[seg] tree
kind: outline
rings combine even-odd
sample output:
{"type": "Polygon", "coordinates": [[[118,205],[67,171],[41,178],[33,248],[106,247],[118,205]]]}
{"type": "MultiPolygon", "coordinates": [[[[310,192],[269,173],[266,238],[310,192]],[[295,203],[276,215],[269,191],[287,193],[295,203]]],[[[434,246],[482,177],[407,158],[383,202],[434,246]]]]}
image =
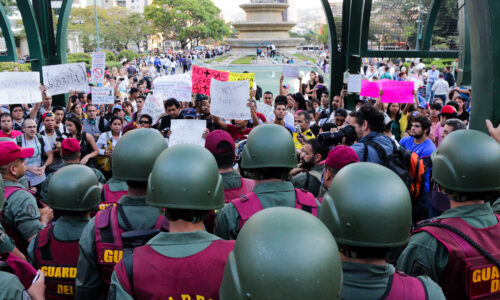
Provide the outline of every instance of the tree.
{"type": "Polygon", "coordinates": [[[219,40],[226,36],[230,35],[231,32],[223,20],[219,17],[220,13],[220,9],[215,6],[211,0],[153,0],[153,3],[145,9],[145,15],[147,19],[151,21],[157,32],[161,32],[165,38],[179,41],[183,49],[190,43],[203,39],[211,38],[215,40],[219,40]]]}

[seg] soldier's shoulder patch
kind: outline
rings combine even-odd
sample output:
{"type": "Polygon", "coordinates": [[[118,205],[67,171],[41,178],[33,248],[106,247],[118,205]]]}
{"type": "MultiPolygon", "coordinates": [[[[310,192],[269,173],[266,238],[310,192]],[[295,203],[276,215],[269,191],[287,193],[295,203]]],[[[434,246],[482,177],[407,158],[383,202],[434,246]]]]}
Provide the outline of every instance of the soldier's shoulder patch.
{"type": "Polygon", "coordinates": [[[418,260],[415,260],[412,266],[412,268],[410,274],[412,276],[427,276],[429,273],[429,268],[418,260]]]}

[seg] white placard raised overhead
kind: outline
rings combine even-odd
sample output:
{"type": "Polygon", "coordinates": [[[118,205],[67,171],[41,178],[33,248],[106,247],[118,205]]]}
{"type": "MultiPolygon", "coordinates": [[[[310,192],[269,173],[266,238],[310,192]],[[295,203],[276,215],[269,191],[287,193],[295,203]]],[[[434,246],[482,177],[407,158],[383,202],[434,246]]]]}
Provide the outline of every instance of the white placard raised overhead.
{"type": "Polygon", "coordinates": [[[156,83],[154,86],[154,91],[153,89],[154,94],[160,97],[164,100],[171,98],[175,98],[177,100],[181,102],[192,102],[191,92],[192,88],[191,82],[171,80],[166,80],[156,83]]]}
{"type": "Polygon", "coordinates": [[[349,74],[348,81],[348,93],[359,93],[361,92],[362,76],[363,75],[355,74],[349,74]]]}
{"type": "Polygon", "coordinates": [[[49,96],[67,93],[70,91],[83,91],[88,90],[87,74],[86,73],[85,63],[72,63],[70,64],[65,64],[45,66],[42,67],[43,81],[46,88],[46,94],[49,96]]]}
{"type": "Polygon", "coordinates": [[[282,68],[283,75],[284,77],[293,78],[297,78],[299,75],[299,71],[298,66],[294,65],[290,65],[286,64],[288,65],[283,65],[283,70],[282,68]]]}
{"type": "Polygon", "coordinates": [[[257,106],[256,108],[257,112],[261,113],[265,116],[267,121],[270,121],[271,118],[274,113],[274,108],[271,106],[264,103],[260,101],[256,101],[257,106]]]}
{"type": "Polygon", "coordinates": [[[146,99],[142,110],[141,111],[141,115],[147,114],[151,116],[153,120],[153,124],[156,124],[158,120],[164,113],[164,109],[163,102],[161,98],[162,97],[156,97],[152,95],[154,94],[149,94],[146,99]]]}
{"type": "Polygon", "coordinates": [[[0,104],[20,104],[41,102],[42,100],[40,88],[40,77],[39,72],[0,72],[0,90],[2,91],[0,94],[0,104]]]}
{"type": "Polygon", "coordinates": [[[250,110],[248,106],[248,97],[249,83],[247,80],[241,81],[219,81],[212,78],[211,83],[211,114],[225,119],[242,120],[247,120],[251,118],[250,110]]]}
{"type": "Polygon", "coordinates": [[[101,83],[102,85],[104,78],[104,74],[106,65],[105,60],[106,62],[106,53],[104,52],[94,52],[93,51],[92,56],[91,81],[93,83],[101,83]]]}
{"type": "Polygon", "coordinates": [[[205,139],[201,138],[206,129],[206,120],[192,120],[172,119],[171,124],[170,131],[171,129],[171,134],[169,138],[169,147],[180,144],[192,144],[199,145],[204,147],[205,143],[205,139]]]}
{"type": "Polygon", "coordinates": [[[92,94],[92,104],[100,105],[101,104],[114,104],[115,97],[114,94],[114,88],[112,87],[93,87],[91,88],[92,94]]]}

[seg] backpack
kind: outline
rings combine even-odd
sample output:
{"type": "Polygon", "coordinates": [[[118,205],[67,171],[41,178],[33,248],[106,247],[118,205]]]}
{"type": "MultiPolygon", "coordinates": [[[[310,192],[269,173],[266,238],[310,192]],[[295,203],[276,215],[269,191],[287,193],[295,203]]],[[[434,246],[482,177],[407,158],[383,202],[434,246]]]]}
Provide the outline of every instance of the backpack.
{"type": "Polygon", "coordinates": [[[382,165],[394,171],[403,181],[407,187],[413,203],[415,203],[420,197],[424,189],[425,179],[425,167],[424,160],[418,156],[415,152],[405,149],[403,146],[397,147],[395,143],[391,140],[393,147],[393,153],[387,156],[386,152],[382,146],[370,139],[370,140],[362,142],[365,147],[362,161],[366,161],[368,153],[368,145],[375,149],[378,155],[382,161],[382,165]]]}
{"type": "MultiPolygon", "coordinates": [[[[36,137],[38,140],[41,146],[41,152],[44,153],[46,152],[44,150],[45,144],[44,140],[41,134],[37,133],[36,132],[36,137]]],[[[16,142],[18,146],[22,147],[22,137],[25,135],[20,135],[16,137],[16,142]]]]}

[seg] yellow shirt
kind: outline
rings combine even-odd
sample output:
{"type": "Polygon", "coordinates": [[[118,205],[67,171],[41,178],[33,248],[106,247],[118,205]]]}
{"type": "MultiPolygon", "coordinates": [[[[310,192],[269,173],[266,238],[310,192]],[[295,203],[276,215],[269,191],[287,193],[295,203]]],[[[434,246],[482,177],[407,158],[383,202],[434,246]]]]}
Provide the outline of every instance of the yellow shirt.
{"type": "MultiPolygon", "coordinates": [[[[293,133],[293,139],[295,146],[297,150],[301,150],[303,146],[297,139],[298,133],[294,132],[296,133],[293,133]]],[[[310,129],[305,130],[307,131],[302,132],[302,135],[308,140],[314,138],[315,138],[315,136],[310,129]]]]}

